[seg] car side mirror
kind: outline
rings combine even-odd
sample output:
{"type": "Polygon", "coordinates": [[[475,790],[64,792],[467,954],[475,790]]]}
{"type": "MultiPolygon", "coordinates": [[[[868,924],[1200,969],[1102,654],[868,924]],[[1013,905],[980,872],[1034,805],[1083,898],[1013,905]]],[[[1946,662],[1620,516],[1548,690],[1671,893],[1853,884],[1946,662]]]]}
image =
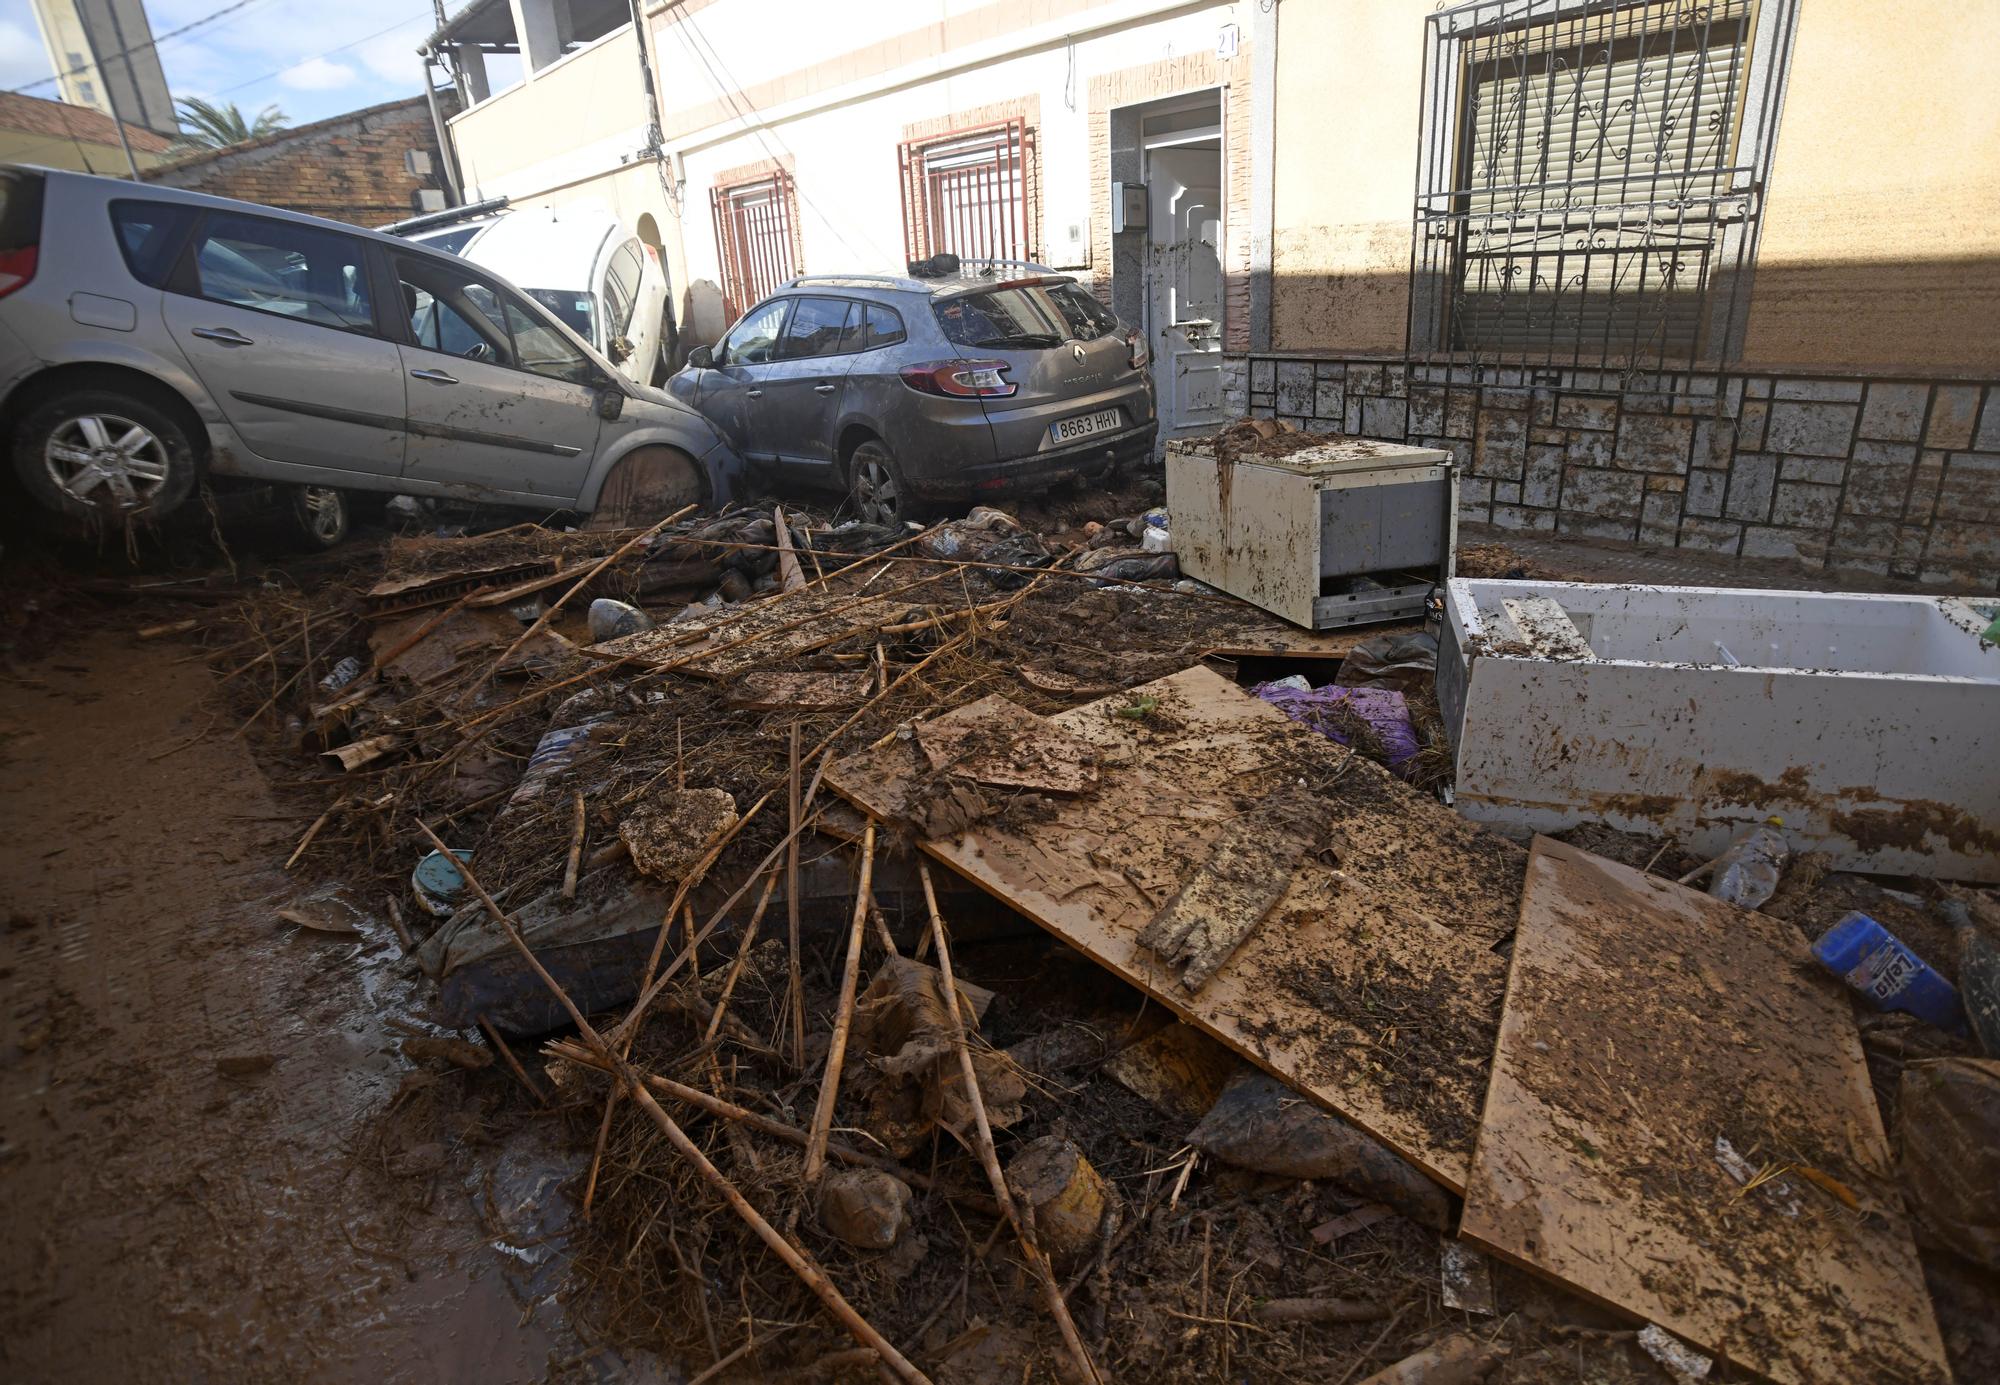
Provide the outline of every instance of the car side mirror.
{"type": "Polygon", "coordinates": [[[598,391],[595,410],[598,417],[606,421],[615,421],[621,417],[625,401],[625,396],[622,390],[613,385],[606,384],[598,391]]]}
{"type": "Polygon", "coordinates": [[[688,353],[687,364],[694,368],[711,368],[714,361],[714,355],[713,348],[706,346],[698,346],[688,353]]]}

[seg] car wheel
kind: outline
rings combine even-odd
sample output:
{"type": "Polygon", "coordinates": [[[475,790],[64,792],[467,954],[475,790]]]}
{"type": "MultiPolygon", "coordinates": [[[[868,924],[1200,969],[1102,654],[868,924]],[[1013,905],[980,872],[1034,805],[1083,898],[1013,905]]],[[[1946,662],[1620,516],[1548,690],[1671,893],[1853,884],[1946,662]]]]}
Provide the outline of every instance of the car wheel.
{"type": "Polygon", "coordinates": [[[350,507],[346,495],[336,488],[316,485],[304,485],[291,488],[288,500],[290,516],[299,534],[308,545],[319,550],[330,549],[347,537],[350,526],[350,507]]]}
{"type": "Polygon", "coordinates": [[[699,464],[685,452],[670,446],[652,445],[636,448],[617,463],[606,478],[585,528],[594,531],[647,526],[685,507],[705,503],[709,497],[707,481],[699,464]]]}
{"type": "Polygon", "coordinates": [[[911,494],[899,465],[887,446],[878,440],[870,439],[859,444],[851,453],[848,466],[850,495],[858,518],[868,523],[893,525],[924,518],[925,508],[911,494]]]}
{"type": "Polygon", "coordinates": [[[175,509],[192,493],[199,467],[194,445],[186,428],[168,412],[143,398],[117,390],[84,388],[61,392],[32,408],[23,419],[15,441],[13,461],[18,478],[38,503],[52,511],[79,519],[157,521],[175,509]]]}

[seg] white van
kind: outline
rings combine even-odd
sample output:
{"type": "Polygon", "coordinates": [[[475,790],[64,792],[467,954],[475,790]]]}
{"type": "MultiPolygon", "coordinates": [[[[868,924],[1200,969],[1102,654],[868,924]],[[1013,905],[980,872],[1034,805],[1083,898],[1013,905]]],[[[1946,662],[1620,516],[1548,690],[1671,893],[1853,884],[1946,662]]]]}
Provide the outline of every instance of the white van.
{"type": "Polygon", "coordinates": [[[611,360],[625,376],[640,384],[660,386],[671,372],[668,288],[657,250],[626,230],[607,211],[586,207],[512,209],[492,218],[414,232],[406,238],[461,255],[526,288],[528,293],[611,360]]]}

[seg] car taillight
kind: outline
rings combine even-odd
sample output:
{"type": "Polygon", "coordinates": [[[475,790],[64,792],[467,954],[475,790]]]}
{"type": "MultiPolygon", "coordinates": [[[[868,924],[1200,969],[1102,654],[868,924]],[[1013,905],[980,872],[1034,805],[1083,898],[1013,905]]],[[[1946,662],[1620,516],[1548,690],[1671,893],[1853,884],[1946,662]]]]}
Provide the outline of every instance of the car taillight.
{"type": "Polygon", "coordinates": [[[1125,338],[1128,348],[1128,360],[1131,368],[1138,369],[1146,367],[1150,362],[1150,351],[1145,337],[1138,329],[1128,329],[1125,338]]]}
{"type": "Polygon", "coordinates": [[[1003,360],[937,362],[902,368],[900,375],[906,385],[921,392],[950,397],[1007,397],[1016,393],[1018,386],[1004,377],[1009,367],[1003,360]]]}
{"type": "Polygon", "coordinates": [[[33,244],[13,250],[0,252],[0,297],[4,297],[32,280],[37,267],[38,247],[33,244]]]}

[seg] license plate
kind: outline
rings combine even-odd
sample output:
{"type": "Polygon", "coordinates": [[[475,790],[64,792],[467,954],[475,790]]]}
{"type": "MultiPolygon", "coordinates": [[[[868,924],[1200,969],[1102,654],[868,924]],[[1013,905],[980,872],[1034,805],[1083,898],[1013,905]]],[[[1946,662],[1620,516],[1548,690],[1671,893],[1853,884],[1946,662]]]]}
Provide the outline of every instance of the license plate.
{"type": "Polygon", "coordinates": [[[1050,442],[1060,444],[1102,432],[1115,431],[1120,427],[1122,420],[1121,412],[1115,408],[1059,421],[1050,426],[1050,442]]]}

